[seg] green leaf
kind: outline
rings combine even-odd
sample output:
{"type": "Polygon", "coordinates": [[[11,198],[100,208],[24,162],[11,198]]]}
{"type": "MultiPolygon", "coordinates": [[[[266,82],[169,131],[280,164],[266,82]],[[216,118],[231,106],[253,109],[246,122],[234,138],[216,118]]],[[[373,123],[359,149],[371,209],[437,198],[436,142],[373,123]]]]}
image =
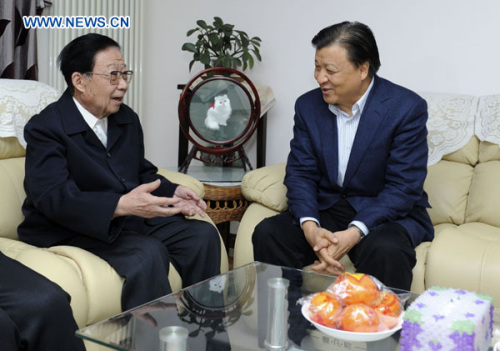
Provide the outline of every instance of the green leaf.
{"type": "Polygon", "coordinates": [[[199,20],[196,22],[198,26],[204,29],[207,29],[208,27],[208,26],[204,20],[199,20]]]}
{"type": "Polygon", "coordinates": [[[253,68],[254,64],[254,59],[249,53],[248,56],[248,60],[250,69],[253,68]]]}
{"type": "Polygon", "coordinates": [[[219,29],[222,28],[223,28],[224,24],[223,20],[219,17],[214,17],[214,21],[213,23],[214,27],[219,29]]]}
{"type": "Polygon", "coordinates": [[[237,32],[240,37],[240,38],[244,39],[242,38],[246,38],[248,39],[249,37],[247,33],[243,31],[235,30],[235,32],[237,32]]]}
{"type": "Polygon", "coordinates": [[[189,66],[189,71],[190,73],[193,66],[196,61],[195,60],[191,60],[193,61],[190,61],[189,66]]]}
{"type": "Polygon", "coordinates": [[[223,58],[222,63],[223,67],[232,68],[233,68],[232,58],[229,56],[227,56],[223,58]]]}
{"type": "Polygon", "coordinates": [[[252,50],[252,51],[258,60],[259,61],[261,62],[262,60],[259,49],[256,48],[252,50]]]}
{"type": "Polygon", "coordinates": [[[230,24],[226,24],[223,26],[223,30],[228,33],[231,33],[232,34],[234,26],[235,25],[230,24]]]}
{"type": "Polygon", "coordinates": [[[250,42],[248,38],[249,37],[241,36],[240,35],[242,46],[246,48],[246,46],[247,48],[250,42]]]}
{"type": "Polygon", "coordinates": [[[193,28],[195,29],[191,29],[187,32],[186,36],[190,37],[188,36],[190,36],[197,31],[198,31],[198,28],[193,28]]]}
{"type": "Polygon", "coordinates": [[[210,55],[206,52],[205,52],[200,55],[200,63],[207,65],[210,65],[210,55]]]}
{"type": "Polygon", "coordinates": [[[233,57],[232,60],[233,60],[233,64],[235,68],[238,67],[242,66],[242,61],[238,58],[233,57]]]}
{"type": "Polygon", "coordinates": [[[187,51],[195,53],[197,50],[195,45],[191,43],[185,43],[184,45],[183,43],[182,49],[183,51],[187,51]]]}
{"type": "Polygon", "coordinates": [[[251,42],[253,46],[260,47],[261,42],[259,41],[257,41],[252,38],[250,41],[251,42]]]}
{"type": "Polygon", "coordinates": [[[213,44],[219,44],[221,41],[220,37],[215,33],[211,33],[209,34],[208,35],[208,41],[212,43],[213,44]]]}

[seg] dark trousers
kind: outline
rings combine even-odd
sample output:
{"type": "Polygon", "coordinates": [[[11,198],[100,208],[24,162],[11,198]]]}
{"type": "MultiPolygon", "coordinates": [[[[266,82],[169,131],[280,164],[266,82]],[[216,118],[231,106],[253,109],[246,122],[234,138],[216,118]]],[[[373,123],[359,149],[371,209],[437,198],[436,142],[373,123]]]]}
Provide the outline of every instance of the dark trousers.
{"type": "Polygon", "coordinates": [[[79,247],[93,253],[109,263],[119,275],[125,277],[122,295],[122,309],[127,310],[168,294],[172,292],[168,279],[170,261],[182,277],[183,286],[188,286],[211,277],[220,273],[220,255],[221,249],[219,236],[215,227],[207,222],[196,220],[189,220],[181,216],[173,216],[153,225],[146,225],[144,233],[139,233],[128,230],[123,230],[115,241],[108,243],[82,236],[72,239],[64,244],[79,247]]]}
{"type": "Polygon", "coordinates": [[[82,340],[75,337],[75,332],[78,328],[73,316],[69,302],[70,298],[60,287],[36,272],[16,261],[11,259],[0,253],[0,350],[5,351],[16,351],[21,350],[26,351],[85,350],[82,340]]]}
{"type": "MultiPolygon", "coordinates": [[[[347,254],[358,272],[369,274],[377,278],[388,287],[410,290],[412,279],[412,269],[416,263],[416,254],[410,236],[402,226],[392,221],[375,228],[347,254]]],[[[300,268],[313,263],[318,258],[307,241],[301,228],[290,212],[286,211],[273,217],[267,218],[257,225],[253,234],[252,239],[254,250],[254,260],[294,268],[300,268]]],[[[329,209],[320,212],[320,223],[322,227],[332,232],[345,230],[356,214],[354,210],[346,200],[341,200],[329,209]]]]}

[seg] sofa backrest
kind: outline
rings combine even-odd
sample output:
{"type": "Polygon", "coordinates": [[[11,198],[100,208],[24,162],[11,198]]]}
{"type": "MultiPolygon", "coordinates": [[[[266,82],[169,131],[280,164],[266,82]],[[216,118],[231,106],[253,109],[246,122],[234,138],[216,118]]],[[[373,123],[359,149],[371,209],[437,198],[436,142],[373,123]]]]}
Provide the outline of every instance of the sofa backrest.
{"type": "Polygon", "coordinates": [[[429,196],[429,200],[432,207],[429,212],[434,225],[446,223],[457,225],[473,222],[478,222],[500,227],[500,214],[497,209],[500,205],[500,95],[494,95],[478,97],[462,95],[451,95],[426,93],[422,95],[427,101],[429,105],[429,120],[428,124],[429,134],[430,160],[431,164],[428,168],[428,174],[424,187],[429,196]],[[440,159],[436,164],[431,161],[434,154],[440,159]],[[443,155],[438,154],[453,149],[457,150],[443,155]]]}
{"type": "Polygon", "coordinates": [[[25,153],[23,131],[25,123],[34,115],[39,112],[50,103],[56,101],[60,95],[58,91],[48,85],[36,81],[9,79],[0,79],[0,237],[17,239],[17,227],[23,219],[23,215],[21,209],[25,196],[23,185],[24,173],[24,157],[25,153]]]}
{"type": "MultiPolygon", "coordinates": [[[[49,104],[55,101],[59,98],[60,94],[56,89],[46,84],[37,81],[12,79],[0,79],[0,138],[9,138],[13,137],[17,139],[22,147],[26,146],[23,134],[25,124],[32,116],[38,113],[49,104]]],[[[16,149],[19,153],[19,148],[16,149]]]]}
{"type": "Polygon", "coordinates": [[[476,137],[472,137],[468,144],[461,149],[451,154],[443,156],[443,159],[436,164],[428,167],[428,172],[424,187],[429,197],[429,201],[432,207],[428,211],[434,225],[448,223],[459,225],[465,223],[465,216],[468,203],[469,191],[478,157],[479,141],[476,137]]]}
{"type": "Polygon", "coordinates": [[[465,223],[475,222],[479,222],[491,225],[500,228],[500,149],[499,145],[484,141],[479,143],[479,162],[474,168],[469,194],[469,198],[465,218],[465,223]]]}

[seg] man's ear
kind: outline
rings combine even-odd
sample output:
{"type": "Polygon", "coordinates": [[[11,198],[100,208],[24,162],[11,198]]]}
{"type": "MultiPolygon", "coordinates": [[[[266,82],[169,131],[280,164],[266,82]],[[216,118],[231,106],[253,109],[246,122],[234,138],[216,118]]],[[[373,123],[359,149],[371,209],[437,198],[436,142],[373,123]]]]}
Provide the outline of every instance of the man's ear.
{"type": "Polygon", "coordinates": [[[359,66],[359,70],[361,77],[362,80],[366,79],[368,77],[369,73],[369,67],[370,65],[368,61],[365,62],[359,66]]]}
{"type": "Polygon", "coordinates": [[[72,75],[72,82],[74,89],[80,91],[78,92],[82,92],[86,89],[85,88],[87,81],[85,77],[80,73],[78,72],[74,72],[72,75]]]}

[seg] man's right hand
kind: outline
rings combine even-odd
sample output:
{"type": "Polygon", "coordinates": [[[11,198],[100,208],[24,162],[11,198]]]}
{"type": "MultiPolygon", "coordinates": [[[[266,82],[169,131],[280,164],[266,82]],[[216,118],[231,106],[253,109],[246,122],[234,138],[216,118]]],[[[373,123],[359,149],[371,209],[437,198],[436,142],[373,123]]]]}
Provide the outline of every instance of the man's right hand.
{"type": "Polygon", "coordinates": [[[182,208],[176,207],[172,207],[182,199],[176,198],[160,197],[150,194],[160,186],[161,182],[159,179],[153,182],[140,185],[128,193],[122,196],[119,201],[115,210],[114,217],[132,215],[144,218],[165,217],[171,216],[182,212],[182,208]]]}
{"type": "MultiPolygon", "coordinates": [[[[332,240],[333,233],[325,229],[318,226],[316,222],[312,221],[305,221],[302,226],[306,239],[314,250],[319,260],[310,268],[318,273],[322,273],[338,275],[344,272],[345,268],[341,263],[332,256],[332,252],[337,251],[330,246],[339,244],[338,240],[334,237],[332,240]]],[[[339,261],[342,257],[338,257],[339,261]]]]}

